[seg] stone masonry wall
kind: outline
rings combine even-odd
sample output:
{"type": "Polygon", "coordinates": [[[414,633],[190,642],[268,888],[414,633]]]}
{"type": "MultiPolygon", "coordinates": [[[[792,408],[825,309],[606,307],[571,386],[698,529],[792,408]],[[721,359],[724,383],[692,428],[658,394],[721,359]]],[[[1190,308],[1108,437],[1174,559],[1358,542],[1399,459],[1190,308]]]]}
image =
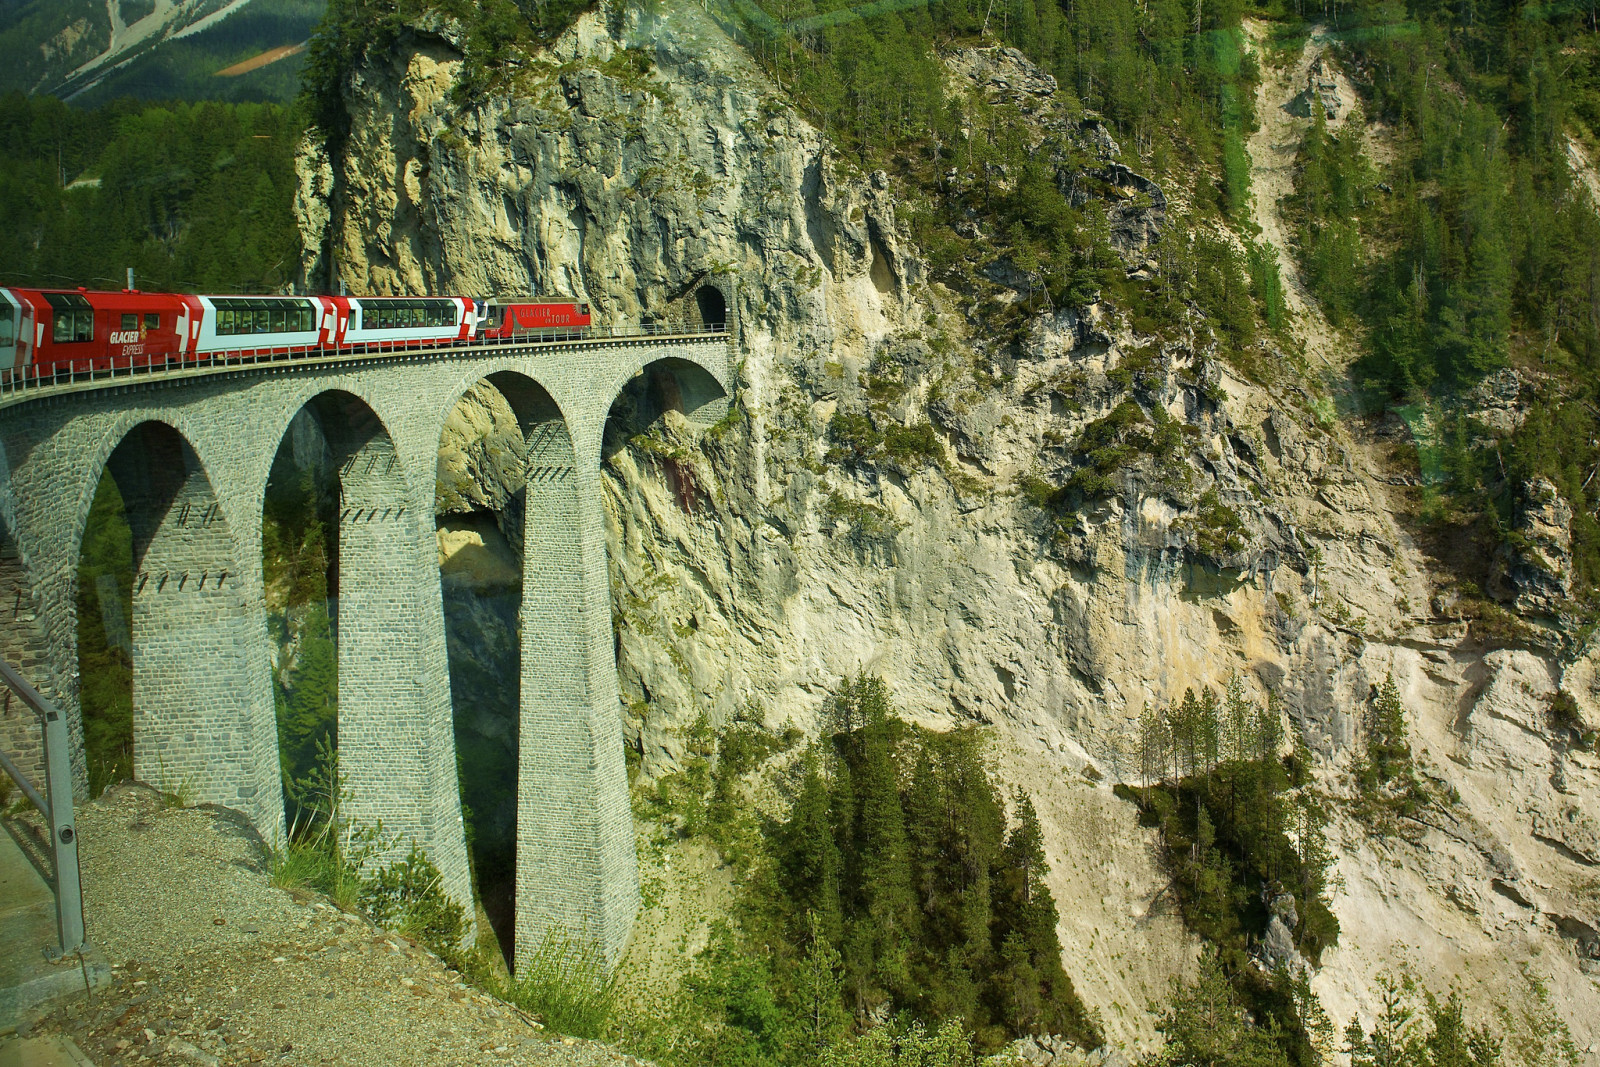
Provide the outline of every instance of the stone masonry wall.
{"type": "MultiPolygon", "coordinates": [[[[44,638],[37,625],[35,603],[30,583],[15,546],[5,532],[4,519],[0,516],[0,658],[15,667],[38,689],[49,675],[44,638]]],[[[18,698],[7,692],[0,695],[0,747],[27,778],[38,786],[43,787],[45,771],[40,723],[33,711],[18,698]]]]}
{"type": "Polygon", "coordinates": [[[134,586],[132,593],[134,774],[164,789],[226,804],[249,813],[269,840],[281,837],[282,793],[275,767],[276,738],[270,677],[252,669],[253,635],[265,627],[261,602],[247,599],[230,529],[205,471],[189,445],[167,425],[151,421],[135,428],[113,454],[109,466],[122,494],[133,538],[134,586]]]}
{"type": "Polygon", "coordinates": [[[419,485],[401,463],[394,444],[375,414],[352,395],[336,394],[320,404],[324,432],[339,464],[340,496],[339,541],[340,596],[338,621],[340,766],[350,792],[349,812],[360,825],[383,825],[385,849],[373,859],[383,863],[407,852],[412,841],[425,845],[445,875],[447,891],[457,900],[471,900],[451,739],[451,710],[434,537],[431,479],[419,485]]]}

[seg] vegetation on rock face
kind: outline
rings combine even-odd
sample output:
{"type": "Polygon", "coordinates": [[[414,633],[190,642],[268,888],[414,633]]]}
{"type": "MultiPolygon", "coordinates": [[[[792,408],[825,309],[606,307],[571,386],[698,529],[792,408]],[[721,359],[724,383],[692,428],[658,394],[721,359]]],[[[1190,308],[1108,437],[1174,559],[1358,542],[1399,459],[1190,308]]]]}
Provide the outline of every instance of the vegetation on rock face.
{"type": "Polygon", "coordinates": [[[1320,118],[1304,138],[1292,206],[1307,280],[1332,319],[1358,322],[1363,351],[1357,372],[1375,402],[1438,402],[1436,438],[1424,445],[1424,478],[1446,494],[1430,515],[1442,528],[1468,527],[1472,548],[1447,560],[1477,585],[1495,542],[1509,543],[1524,483],[1547,476],[1572,506],[1573,563],[1579,599],[1592,607],[1600,572],[1600,528],[1593,518],[1600,492],[1592,472],[1600,460],[1600,423],[1596,405],[1600,315],[1592,296],[1600,287],[1600,217],[1582,171],[1584,148],[1600,114],[1600,60],[1589,10],[1565,4],[1532,9],[1511,3],[1420,5],[1402,18],[1391,4],[1364,0],[1338,8],[1339,57],[1361,96],[1355,123],[1382,122],[1390,158],[1379,165],[1363,153],[1361,137],[1330,133],[1320,118]],[[1518,375],[1515,401],[1527,417],[1514,425],[1487,425],[1474,389],[1485,376],[1504,367],[1518,375]]]}
{"type": "Polygon", "coordinates": [[[714,741],[702,724],[684,768],[641,799],[642,810],[709,839],[736,868],[740,886],[735,906],[660,1017],[621,1017],[615,1025],[621,1042],[663,1063],[736,1064],[876,1063],[893,1050],[924,1049],[934,1062],[971,1063],[972,1047],[990,1052],[1019,1034],[1061,1034],[1088,1048],[1100,1044],[1100,1033],[1064,971],[1039,822],[1026,795],[1002,796],[985,766],[982,735],[971,729],[938,734],[897,719],[886,687],[879,678],[846,679],[831,703],[828,737],[792,758],[791,800],[782,816],[758,816],[743,796],[744,776],[776,752],[791,750],[799,736],[776,737],[748,724],[734,724],[714,741]]]}
{"type": "MultiPolygon", "coordinates": [[[[1108,129],[1156,174],[1200,174],[1191,192],[1191,211],[1234,217],[1247,207],[1249,184],[1242,139],[1251,127],[1251,88],[1258,74],[1239,33],[1240,6],[1108,0],[1067,5],[1054,0],[941,0],[886,12],[842,10],[838,4],[765,0],[739,9],[752,51],[845,152],[894,173],[911,197],[902,207],[936,278],[985,298],[981,313],[996,327],[1014,329],[1028,313],[1106,298],[1129,310],[1141,332],[1172,333],[1186,318],[1186,308],[1200,306],[1230,351],[1254,341],[1256,316],[1244,261],[1230,246],[1201,231],[1194,241],[1161,242],[1149,252],[1164,265],[1158,275],[1131,280],[1111,240],[1108,211],[1128,194],[1110,188],[1088,134],[1077,133],[1079,121],[1108,129]],[[1056,79],[1059,89],[1041,117],[952,81],[942,58],[951,48],[991,45],[997,40],[1018,47],[1056,79]],[[978,269],[996,267],[1017,275],[1023,299],[1007,305],[978,269]]],[[[1274,299],[1265,280],[1260,295],[1274,299]]]]}
{"type": "Polygon", "coordinates": [[[452,41],[462,50],[464,65],[456,88],[463,102],[476,100],[492,90],[503,88],[529,58],[529,52],[553,41],[580,13],[593,7],[595,0],[331,0],[311,44],[304,72],[303,97],[311,123],[336,143],[347,131],[349,119],[343,98],[350,75],[372,56],[380,54],[411,27],[450,24],[452,41]]]}
{"type": "Polygon", "coordinates": [[[1311,784],[1307,755],[1301,750],[1286,762],[1281,753],[1285,738],[1277,705],[1252,705],[1236,680],[1221,699],[1208,688],[1198,697],[1191,691],[1164,709],[1147,709],[1141,717],[1139,752],[1143,789],[1117,788],[1139,805],[1142,821],[1159,828],[1186,925],[1213,949],[1197,985],[1180,993],[1166,1020],[1171,1062],[1317,1063],[1307,1008],[1311,1001],[1281,957],[1258,969],[1251,946],[1275,949],[1271,927],[1279,924],[1290,940],[1275,950],[1300,952],[1314,964],[1337,939],[1340,926],[1328,907],[1328,873],[1333,857],[1323,834],[1327,819],[1324,803],[1311,784]],[[1191,1028],[1190,1012],[1222,1020],[1239,1034],[1218,1045],[1224,1034],[1191,1028]],[[1217,1059],[1235,1041],[1259,1047],[1259,1058],[1217,1059]]]}

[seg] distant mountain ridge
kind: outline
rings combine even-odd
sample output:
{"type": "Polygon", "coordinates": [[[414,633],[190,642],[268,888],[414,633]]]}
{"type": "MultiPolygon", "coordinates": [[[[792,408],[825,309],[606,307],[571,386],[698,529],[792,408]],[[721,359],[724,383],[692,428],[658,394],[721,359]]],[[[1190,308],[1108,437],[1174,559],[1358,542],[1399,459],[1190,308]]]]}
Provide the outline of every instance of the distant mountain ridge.
{"type": "Polygon", "coordinates": [[[291,50],[306,40],[325,8],[325,0],[0,0],[0,46],[16,60],[0,73],[0,89],[54,95],[86,104],[121,96],[149,98],[282,100],[292,97],[298,85],[299,54],[291,50]],[[284,58],[260,64],[237,77],[218,77],[218,72],[274,50],[284,58]]]}

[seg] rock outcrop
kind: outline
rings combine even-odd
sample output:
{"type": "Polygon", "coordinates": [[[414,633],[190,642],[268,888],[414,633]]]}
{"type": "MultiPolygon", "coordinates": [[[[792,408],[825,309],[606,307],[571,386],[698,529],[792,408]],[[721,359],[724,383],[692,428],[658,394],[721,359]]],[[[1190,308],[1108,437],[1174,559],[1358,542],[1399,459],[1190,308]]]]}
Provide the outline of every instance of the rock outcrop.
{"type": "Polygon", "coordinates": [[[1532,615],[1553,615],[1570,610],[1573,568],[1571,556],[1573,510],[1550,479],[1542,476],[1522,484],[1512,538],[1499,553],[1491,580],[1490,592],[1507,601],[1519,612],[1532,615]]]}
{"type": "MultiPolygon", "coordinates": [[[[1532,1004],[1534,974],[1583,1047],[1600,1037],[1600,1001],[1584,968],[1600,916],[1590,888],[1600,764],[1544,713],[1562,691],[1595,723],[1594,671],[1529,649],[1486,649],[1460,621],[1433,616],[1431,577],[1362,451],[1306,389],[1257,385],[1222,362],[1202,315],[1192,318],[1185,343],[1157,345],[1108,305],[1036,313],[1024,344],[1009,349],[977,333],[964,296],[929,281],[896,208],[908,191],[837,158],[773,84],[692,4],[662,15],[586,15],[509,94],[462,109],[450,93],[461,61],[447,35],[414,34],[356,71],[346,89],[352,125],[342,156],[306,150],[300,206],[312,278],[334,271],[355,291],[532,292],[589,301],[599,322],[689,321],[707,284],[729,295],[743,363],[734,416],[708,431],[669,412],[647,423],[620,409],[605,451],[620,671],[628,736],[649,775],[672,767],[688,722],[753,714],[807,726],[844,674],[882,673],[909,715],[926,722],[984,721],[1028,755],[1008,766],[1062,815],[1045,821],[1070,970],[1114,1041],[1136,1048],[1156,1039],[1149,1013],[1195,954],[1173,916],[1150,838],[1109,788],[1131,775],[1139,710],[1236,676],[1258,695],[1274,689],[1332,793],[1344,792],[1369,692],[1392,674],[1406,702],[1420,765],[1461,800],[1420,820],[1410,836],[1379,840],[1352,817],[1335,818],[1342,937],[1313,980],[1336,1023],[1373,1010],[1372,976],[1405,964],[1440,991],[1453,982],[1481,1003],[1532,1004]],[[1080,442],[1111,420],[1152,445],[1106,476],[1109,487],[1069,515],[1040,502],[1085,465],[1080,442]]],[[[1006,53],[951,63],[983,91],[1023,93],[1043,123],[1058,123],[1050,80],[1006,53]]],[[[1126,186],[1144,221],[1129,247],[1156,239],[1155,194],[1089,122],[1083,187],[1126,186]]],[[[493,455],[463,444],[440,480],[472,507],[498,500],[493,455]]],[[[1531,510],[1531,538],[1554,552],[1558,514],[1531,510]]]]}

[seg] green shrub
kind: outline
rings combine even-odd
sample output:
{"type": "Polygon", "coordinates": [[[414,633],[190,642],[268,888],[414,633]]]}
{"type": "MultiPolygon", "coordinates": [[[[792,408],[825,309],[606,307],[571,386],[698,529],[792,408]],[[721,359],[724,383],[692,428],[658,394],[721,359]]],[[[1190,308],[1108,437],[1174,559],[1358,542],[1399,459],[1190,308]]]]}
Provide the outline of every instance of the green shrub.
{"type": "Polygon", "coordinates": [[[536,949],[524,963],[517,978],[504,988],[503,996],[519,1007],[537,1016],[554,1032],[577,1037],[594,1038],[602,1036],[611,1017],[618,996],[618,974],[607,967],[603,952],[596,944],[557,928],[546,933],[536,949]]]}
{"type": "Polygon", "coordinates": [[[835,412],[830,420],[828,428],[828,439],[831,445],[828,454],[829,461],[859,464],[871,458],[883,443],[883,436],[875,427],[870,417],[864,413],[851,413],[840,410],[835,412]]]}
{"type": "Polygon", "coordinates": [[[1238,513],[1223,503],[1214,485],[1201,495],[1194,514],[1179,520],[1183,527],[1194,530],[1197,550],[1214,560],[1225,558],[1244,549],[1247,543],[1247,528],[1238,513]]]}
{"type": "Polygon", "coordinates": [[[942,444],[932,425],[926,422],[920,422],[908,427],[891,424],[884,431],[883,438],[886,452],[894,458],[906,461],[937,461],[943,454],[942,444]]]}
{"type": "Polygon", "coordinates": [[[396,929],[442,954],[456,946],[465,932],[464,907],[444,892],[440,870],[415,843],[404,858],[379,867],[364,878],[358,901],[374,922],[383,927],[396,929]]]}

